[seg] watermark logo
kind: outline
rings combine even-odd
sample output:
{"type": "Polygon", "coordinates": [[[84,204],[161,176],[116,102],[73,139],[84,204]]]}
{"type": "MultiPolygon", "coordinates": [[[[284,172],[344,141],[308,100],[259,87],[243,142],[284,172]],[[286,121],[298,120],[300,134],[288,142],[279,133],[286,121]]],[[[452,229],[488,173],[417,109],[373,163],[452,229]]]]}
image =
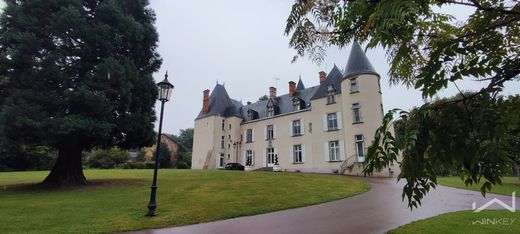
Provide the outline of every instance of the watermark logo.
{"type": "Polygon", "coordinates": [[[485,209],[494,204],[495,203],[510,211],[511,212],[515,212],[516,210],[516,199],[515,195],[516,191],[512,192],[511,206],[510,206],[503,202],[499,199],[498,198],[494,198],[490,201],[481,206],[477,209],[476,207],[476,203],[475,200],[472,204],[472,210],[476,213],[480,212],[485,209]]]}
{"type": "Polygon", "coordinates": [[[482,218],[481,220],[478,220],[472,221],[473,226],[474,225],[503,225],[507,226],[512,225],[515,221],[517,219],[513,218],[482,218]]]}

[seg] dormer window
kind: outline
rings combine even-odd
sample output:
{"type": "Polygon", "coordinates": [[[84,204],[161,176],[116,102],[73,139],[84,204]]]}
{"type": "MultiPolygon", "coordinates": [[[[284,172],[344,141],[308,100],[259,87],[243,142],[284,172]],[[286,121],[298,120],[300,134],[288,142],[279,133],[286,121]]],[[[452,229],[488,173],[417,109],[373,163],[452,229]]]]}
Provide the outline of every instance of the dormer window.
{"type": "Polygon", "coordinates": [[[327,104],[332,104],[336,102],[335,98],[336,90],[332,84],[329,84],[327,88],[327,104]]]}
{"type": "Polygon", "coordinates": [[[298,111],[301,110],[301,99],[297,97],[294,97],[292,100],[293,105],[293,109],[294,111],[298,111]]]}
{"type": "Polygon", "coordinates": [[[247,112],[247,116],[248,120],[254,120],[258,118],[258,113],[255,111],[251,109],[248,109],[247,112]]]}
{"type": "Polygon", "coordinates": [[[272,105],[268,105],[267,108],[267,116],[270,117],[274,116],[275,114],[275,110],[274,105],[270,104],[272,105]]]}

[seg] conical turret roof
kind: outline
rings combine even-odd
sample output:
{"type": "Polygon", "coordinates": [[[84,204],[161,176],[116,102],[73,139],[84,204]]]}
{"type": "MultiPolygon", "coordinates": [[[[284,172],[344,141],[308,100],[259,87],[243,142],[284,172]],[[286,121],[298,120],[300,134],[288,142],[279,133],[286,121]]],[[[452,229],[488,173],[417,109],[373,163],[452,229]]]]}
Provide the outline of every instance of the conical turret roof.
{"type": "Polygon", "coordinates": [[[357,41],[354,41],[353,43],[348,61],[344,71],[343,78],[347,78],[353,76],[364,74],[371,74],[379,76],[368,59],[365,53],[357,41]]]}

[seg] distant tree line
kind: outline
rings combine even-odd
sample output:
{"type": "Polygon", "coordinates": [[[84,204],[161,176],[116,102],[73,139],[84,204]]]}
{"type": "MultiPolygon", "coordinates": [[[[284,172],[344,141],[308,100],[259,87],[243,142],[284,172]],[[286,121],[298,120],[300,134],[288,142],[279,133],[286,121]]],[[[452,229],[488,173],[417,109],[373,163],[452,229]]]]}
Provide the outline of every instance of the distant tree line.
{"type": "MultiPolygon", "coordinates": [[[[54,164],[57,157],[57,150],[46,146],[28,146],[21,144],[19,145],[13,145],[11,148],[7,147],[0,147],[0,171],[40,170],[50,170],[54,164]]],[[[153,163],[155,155],[155,148],[152,148],[151,157],[147,159],[145,148],[142,148],[137,151],[137,155],[132,161],[129,151],[116,147],[108,148],[96,148],[82,153],[83,167],[105,169],[117,168],[132,169],[140,169],[153,168],[153,163]]],[[[175,142],[179,144],[179,149],[177,162],[174,166],[170,160],[171,152],[165,144],[161,144],[159,151],[159,162],[160,168],[171,168],[186,169],[191,168],[191,157],[193,137],[193,128],[181,129],[179,135],[169,135],[175,142]]]]}

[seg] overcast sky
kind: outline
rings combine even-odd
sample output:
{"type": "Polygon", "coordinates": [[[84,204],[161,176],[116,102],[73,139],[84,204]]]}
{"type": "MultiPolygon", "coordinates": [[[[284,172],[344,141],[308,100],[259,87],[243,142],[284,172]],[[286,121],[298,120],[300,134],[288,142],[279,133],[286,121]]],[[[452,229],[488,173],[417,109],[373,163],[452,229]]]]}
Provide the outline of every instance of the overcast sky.
{"type": "MultiPolygon", "coordinates": [[[[195,118],[201,109],[202,103],[202,91],[206,89],[212,90],[217,81],[224,84],[229,95],[236,100],[242,100],[244,104],[248,101],[255,101],[261,96],[268,93],[268,87],[277,85],[279,95],[288,93],[288,81],[297,81],[300,74],[306,87],[319,84],[318,72],[323,70],[328,73],[335,63],[342,69],[345,67],[351,46],[341,49],[333,47],[329,49],[325,62],[319,66],[304,58],[295,63],[290,62],[295,50],[288,48],[288,38],[284,36],[283,32],[293,1],[267,0],[260,1],[244,0],[203,1],[181,0],[170,1],[164,0],[151,0],[151,5],[157,16],[156,26],[160,36],[159,51],[164,61],[160,72],[153,75],[157,81],[162,80],[165,70],[169,71],[169,79],[175,86],[171,101],[166,103],[163,127],[163,132],[177,134],[180,129],[193,127],[195,118]]],[[[383,103],[385,111],[394,108],[408,109],[422,103],[420,92],[401,86],[389,86],[387,73],[389,68],[383,49],[367,50],[367,56],[382,78],[383,103]]],[[[479,88],[478,82],[462,82],[458,85],[466,90],[479,88]]],[[[506,94],[519,93],[520,85],[516,81],[506,90],[506,94]]],[[[453,14],[463,16],[468,13],[461,9],[448,9],[453,14]]],[[[439,96],[448,96],[458,93],[454,88],[442,92],[439,96]]],[[[159,104],[156,109],[159,112],[159,104]]]]}
{"type": "MultiPolygon", "coordinates": [[[[295,63],[289,62],[295,53],[293,49],[288,48],[288,39],[283,33],[287,17],[290,12],[293,0],[264,0],[260,1],[248,0],[195,1],[191,0],[151,0],[151,8],[155,11],[157,18],[156,25],[160,38],[158,50],[163,59],[162,67],[154,76],[156,81],[162,80],[167,69],[169,74],[169,79],[175,86],[171,99],[165,106],[163,132],[177,134],[182,129],[193,127],[195,118],[201,109],[202,103],[202,91],[206,89],[212,90],[217,81],[224,84],[230,97],[243,102],[255,101],[261,96],[268,93],[268,87],[277,85],[279,95],[288,93],[288,81],[297,81],[300,75],[307,88],[319,84],[318,72],[323,70],[328,73],[335,63],[341,70],[345,67],[350,50],[350,45],[342,49],[331,47],[324,62],[319,66],[311,62],[306,58],[301,58],[295,63]]],[[[420,92],[401,86],[389,86],[387,73],[389,68],[383,49],[367,50],[367,55],[373,66],[381,76],[384,108],[388,110],[394,108],[408,109],[422,103],[420,92]]],[[[520,82],[510,82],[504,94],[518,94],[520,90],[520,82]]],[[[480,87],[478,82],[458,82],[461,89],[470,90],[480,87]]],[[[462,17],[468,14],[467,10],[450,7],[447,12],[462,17]]],[[[449,96],[457,93],[456,89],[451,88],[440,93],[439,96],[449,96]]],[[[158,114],[160,106],[157,101],[156,109],[158,114]]],[[[4,2],[0,1],[0,7],[4,2]]]]}

